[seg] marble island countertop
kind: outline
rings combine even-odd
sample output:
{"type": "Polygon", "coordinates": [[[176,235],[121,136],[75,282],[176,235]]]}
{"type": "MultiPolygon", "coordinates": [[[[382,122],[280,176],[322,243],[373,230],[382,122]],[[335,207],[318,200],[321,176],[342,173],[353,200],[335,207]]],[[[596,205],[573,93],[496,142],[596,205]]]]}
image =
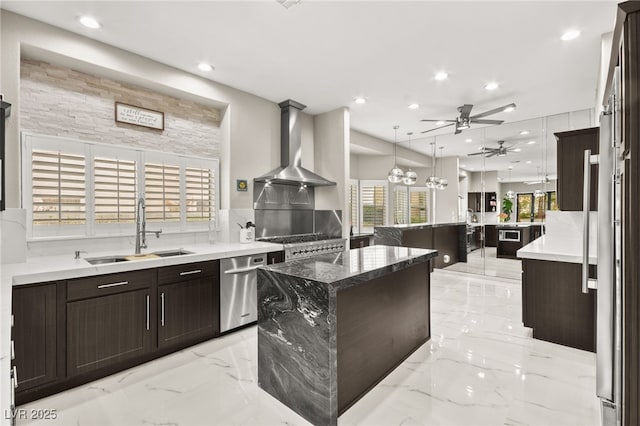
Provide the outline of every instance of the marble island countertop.
{"type": "Polygon", "coordinates": [[[426,228],[450,226],[459,225],[464,225],[467,223],[463,221],[457,222],[430,223],[401,224],[380,226],[376,226],[374,229],[374,233],[376,229],[396,229],[403,230],[422,229],[426,228]]]}
{"type": "Polygon", "coordinates": [[[497,224],[496,223],[497,227],[508,228],[525,228],[533,226],[542,226],[545,224],[541,222],[529,222],[503,223],[505,222],[497,224]]]}
{"type": "MultiPolygon", "coordinates": [[[[579,238],[559,237],[555,237],[548,235],[543,236],[526,245],[517,251],[517,258],[544,260],[551,261],[574,263],[582,263],[582,240],[579,238]]],[[[592,239],[589,250],[589,263],[593,265],[597,264],[597,245],[592,239]]]]}
{"type": "Polygon", "coordinates": [[[423,262],[438,255],[436,250],[411,248],[391,246],[375,245],[357,249],[347,250],[338,253],[322,255],[261,267],[265,270],[340,287],[352,285],[356,282],[363,282],[396,270],[405,268],[414,263],[423,262]]]}

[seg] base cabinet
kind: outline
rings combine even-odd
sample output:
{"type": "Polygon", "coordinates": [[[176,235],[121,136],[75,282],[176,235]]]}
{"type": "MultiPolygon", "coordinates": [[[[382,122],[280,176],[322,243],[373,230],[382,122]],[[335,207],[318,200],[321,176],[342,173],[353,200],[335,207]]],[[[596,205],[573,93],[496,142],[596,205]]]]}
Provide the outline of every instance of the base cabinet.
{"type": "Polygon", "coordinates": [[[81,278],[57,282],[13,287],[12,293],[15,322],[13,333],[19,382],[16,391],[16,403],[22,404],[105,376],[219,335],[219,260],[157,268],[81,278]]]}
{"type": "Polygon", "coordinates": [[[144,355],[152,350],[152,343],[150,313],[150,289],[142,289],[66,303],[67,305],[67,375],[71,377],[144,355]]]}
{"type": "Polygon", "coordinates": [[[214,329],[216,322],[216,314],[218,303],[214,290],[214,282],[217,278],[212,276],[187,280],[180,282],[158,286],[158,293],[159,315],[158,322],[158,346],[162,348],[177,345],[207,337],[213,337],[217,334],[214,329]]]}
{"type": "Polygon", "coordinates": [[[48,284],[16,287],[13,292],[12,312],[14,316],[13,339],[15,346],[15,366],[17,370],[18,386],[17,391],[20,392],[53,382],[58,379],[57,366],[57,324],[56,283],[46,283],[48,284]]]}

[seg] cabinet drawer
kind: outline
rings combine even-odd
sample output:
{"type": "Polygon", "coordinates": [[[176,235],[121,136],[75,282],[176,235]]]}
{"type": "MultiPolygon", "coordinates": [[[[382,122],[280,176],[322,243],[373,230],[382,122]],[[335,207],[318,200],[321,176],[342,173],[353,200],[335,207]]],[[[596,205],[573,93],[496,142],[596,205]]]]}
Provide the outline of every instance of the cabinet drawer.
{"type": "Polygon", "coordinates": [[[67,283],[67,301],[106,295],[145,288],[152,286],[154,269],[142,270],[95,276],[84,278],[69,280],[67,283]]]}
{"type": "Polygon", "coordinates": [[[217,275],[219,272],[219,261],[207,261],[201,262],[184,264],[160,268],[158,270],[158,284],[163,284],[172,283],[205,276],[217,275]]]}

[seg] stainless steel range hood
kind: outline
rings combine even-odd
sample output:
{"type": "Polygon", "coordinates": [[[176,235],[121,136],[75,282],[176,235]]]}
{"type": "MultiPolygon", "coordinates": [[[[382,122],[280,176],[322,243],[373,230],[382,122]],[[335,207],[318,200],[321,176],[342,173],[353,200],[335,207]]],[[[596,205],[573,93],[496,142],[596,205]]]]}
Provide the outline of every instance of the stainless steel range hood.
{"type": "Polygon", "coordinates": [[[299,120],[299,112],[303,110],[306,106],[292,100],[287,100],[279,104],[281,111],[281,166],[265,174],[254,179],[255,182],[267,182],[291,185],[305,184],[309,186],[325,186],[336,185],[336,183],[328,180],[302,167],[301,162],[301,124],[299,120]]]}

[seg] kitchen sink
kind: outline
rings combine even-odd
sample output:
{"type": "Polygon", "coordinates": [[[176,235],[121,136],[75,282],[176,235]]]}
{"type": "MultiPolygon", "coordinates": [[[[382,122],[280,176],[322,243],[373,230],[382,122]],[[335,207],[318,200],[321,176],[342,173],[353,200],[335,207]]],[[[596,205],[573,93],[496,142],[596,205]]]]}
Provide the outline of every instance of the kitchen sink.
{"type": "Polygon", "coordinates": [[[106,257],[84,258],[84,260],[85,260],[91,264],[95,265],[102,264],[114,263],[118,262],[129,261],[123,256],[104,256],[106,257]]]}
{"type": "Polygon", "coordinates": [[[109,256],[89,258],[83,258],[88,262],[94,265],[105,264],[129,261],[133,260],[137,260],[136,257],[140,257],[140,259],[144,259],[149,257],[169,257],[185,255],[194,253],[183,249],[175,249],[173,250],[167,250],[159,251],[151,253],[144,253],[140,255],[125,255],[109,256]]]}
{"type": "Polygon", "coordinates": [[[176,249],[178,250],[171,250],[159,251],[151,253],[157,256],[164,257],[180,256],[181,255],[193,254],[193,252],[181,249],[176,249]]]}

